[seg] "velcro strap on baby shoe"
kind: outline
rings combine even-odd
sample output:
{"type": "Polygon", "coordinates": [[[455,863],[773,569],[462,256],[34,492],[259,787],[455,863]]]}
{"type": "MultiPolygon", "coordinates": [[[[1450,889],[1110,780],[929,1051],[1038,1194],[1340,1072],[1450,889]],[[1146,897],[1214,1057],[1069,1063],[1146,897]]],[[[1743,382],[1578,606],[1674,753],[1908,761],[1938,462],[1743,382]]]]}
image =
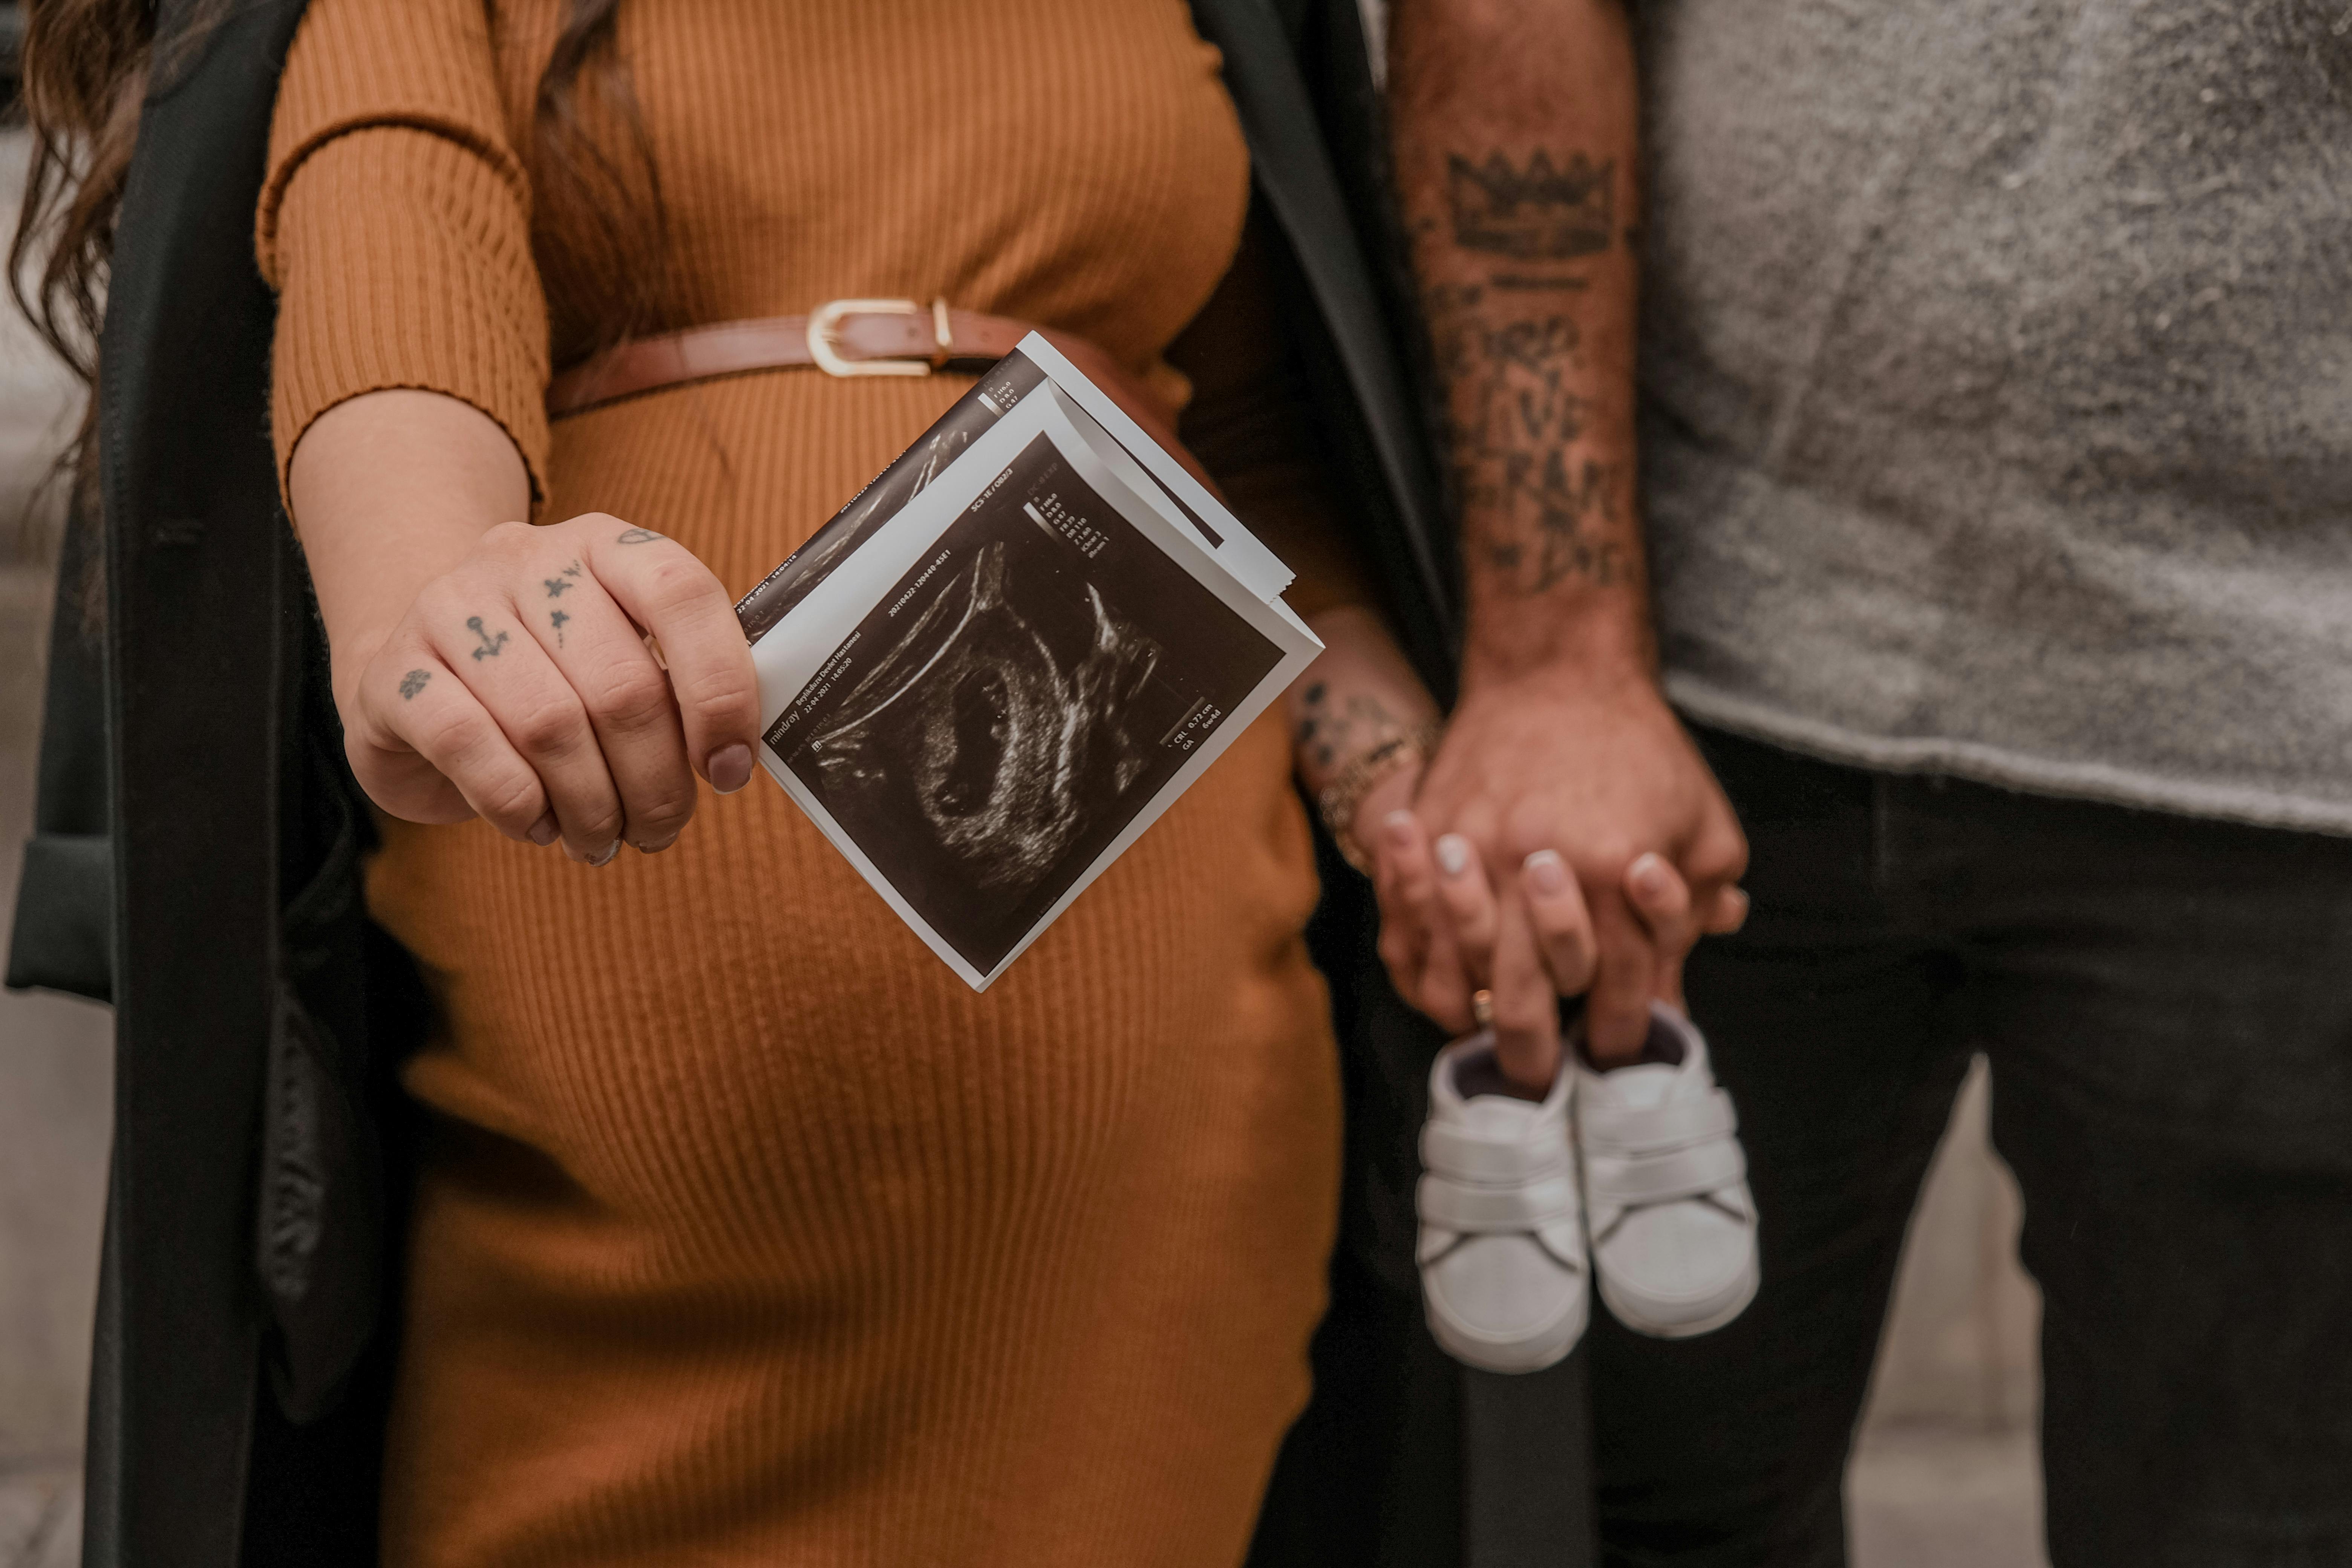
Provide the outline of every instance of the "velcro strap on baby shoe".
{"type": "Polygon", "coordinates": [[[1579,1214],[1578,1195],[1574,1185],[1563,1173],[1518,1186],[1476,1187],[1435,1175],[1423,1175],[1417,1190],[1417,1209],[1424,1224],[1463,1233],[1526,1232],[1579,1214]]]}
{"type": "Polygon", "coordinates": [[[1613,1112],[1591,1118],[1580,1130],[1588,1150],[1640,1156],[1696,1144],[1735,1134],[1738,1123],[1729,1095],[1719,1087],[1702,1098],[1681,1100],[1652,1108],[1613,1112]]]}
{"type": "Polygon", "coordinates": [[[1473,1183],[1496,1184],[1526,1182],[1568,1167],[1569,1149],[1564,1124],[1549,1122],[1531,1135],[1486,1133],[1433,1121],[1423,1125],[1421,1140],[1422,1164],[1431,1172],[1473,1183]]]}
{"type": "Polygon", "coordinates": [[[1614,1164],[1595,1164],[1589,1173],[1595,1197],[1624,1205],[1655,1203],[1708,1194],[1742,1180],[1747,1173],[1744,1152],[1736,1141],[1720,1140],[1614,1164]]]}

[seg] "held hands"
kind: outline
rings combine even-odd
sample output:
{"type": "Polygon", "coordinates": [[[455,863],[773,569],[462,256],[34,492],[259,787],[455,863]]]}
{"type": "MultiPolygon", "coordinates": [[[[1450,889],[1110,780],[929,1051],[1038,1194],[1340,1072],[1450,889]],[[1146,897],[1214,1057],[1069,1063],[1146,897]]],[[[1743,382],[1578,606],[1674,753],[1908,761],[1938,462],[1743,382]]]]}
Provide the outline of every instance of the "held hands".
{"type": "Polygon", "coordinates": [[[546,846],[560,841],[570,858],[601,867],[626,842],[649,854],[669,846],[695,811],[697,772],[722,795],[742,788],[751,775],[758,709],[756,674],[730,596],[706,566],[673,540],[603,513],[538,528],[510,521],[489,531],[460,565],[426,584],[403,618],[348,679],[339,658],[336,685],[351,763],[362,788],[385,811],[410,821],[449,824],[478,814],[509,837],[546,846]],[[658,642],[659,661],[640,628],[658,642]]]}
{"type": "Polygon", "coordinates": [[[1557,998],[1587,993],[1591,1049],[1602,1062],[1632,1057],[1645,1038],[1652,996],[1679,1005],[1682,962],[1700,935],[1737,930],[1748,906],[1736,884],[1746,865],[1746,842],[1719,788],[1649,679],[1633,675],[1614,683],[1524,678],[1473,689],[1458,707],[1407,815],[1360,815],[1360,841],[1377,853],[1382,957],[1400,993],[1448,1029],[1468,1030],[1472,990],[1490,991],[1499,1063],[1508,1078],[1532,1089],[1549,1084],[1559,1060],[1557,998]]]}

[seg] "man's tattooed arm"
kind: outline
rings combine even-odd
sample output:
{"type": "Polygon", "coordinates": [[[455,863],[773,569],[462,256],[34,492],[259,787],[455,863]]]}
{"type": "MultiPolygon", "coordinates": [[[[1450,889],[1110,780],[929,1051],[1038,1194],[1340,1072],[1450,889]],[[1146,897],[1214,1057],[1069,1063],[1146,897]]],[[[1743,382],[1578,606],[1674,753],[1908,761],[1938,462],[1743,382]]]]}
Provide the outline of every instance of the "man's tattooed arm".
{"type": "Polygon", "coordinates": [[[1643,553],[1633,493],[1633,373],[1635,333],[1638,152],[1630,40],[1622,0],[1544,0],[1541,17],[1521,15],[1527,0],[1449,0],[1397,10],[1393,110],[1397,175],[1442,395],[1451,487],[1460,516],[1471,627],[1465,662],[1513,671],[1546,663],[1597,637],[1646,663],[1649,647],[1643,553]]]}

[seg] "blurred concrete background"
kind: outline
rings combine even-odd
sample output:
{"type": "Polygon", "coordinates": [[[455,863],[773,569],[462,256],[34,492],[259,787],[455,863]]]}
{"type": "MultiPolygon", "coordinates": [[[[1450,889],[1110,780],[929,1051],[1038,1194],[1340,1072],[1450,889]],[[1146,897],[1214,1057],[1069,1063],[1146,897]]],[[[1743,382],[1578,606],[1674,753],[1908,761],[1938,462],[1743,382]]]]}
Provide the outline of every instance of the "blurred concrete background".
{"type": "MultiPolygon", "coordinates": [[[[1987,1147],[1981,1067],[1957,1110],[1909,1241],[1896,1305],[1849,1480],[1856,1568],[2041,1568],[2041,1505],[2034,1442],[2036,1295],[2012,1260],[2018,1206],[2013,1186],[1987,1147]]],[[[79,1560],[79,1461],[106,1162],[110,1088],[110,1036],[106,1010],[62,997],[0,993],[0,1568],[58,1568],[79,1560]]],[[[11,310],[0,314],[0,942],[13,910],[19,852],[28,824],[58,494],[43,484],[78,412],[79,389],[11,310]]],[[[14,214],[26,150],[23,132],[0,132],[0,212],[14,214]]]]}
{"type": "MultiPolygon", "coordinates": [[[[112,1090],[110,1017],[105,1008],[61,996],[0,992],[0,1568],[58,1568],[79,1560],[79,1464],[112,1090]]],[[[49,607],[50,573],[63,489],[52,480],[54,461],[79,416],[80,387],[11,308],[0,309],[0,941],[13,914],[21,843],[30,829],[34,755],[49,607]]],[[[24,132],[0,135],[0,213],[15,214],[27,147],[24,132]]]]}

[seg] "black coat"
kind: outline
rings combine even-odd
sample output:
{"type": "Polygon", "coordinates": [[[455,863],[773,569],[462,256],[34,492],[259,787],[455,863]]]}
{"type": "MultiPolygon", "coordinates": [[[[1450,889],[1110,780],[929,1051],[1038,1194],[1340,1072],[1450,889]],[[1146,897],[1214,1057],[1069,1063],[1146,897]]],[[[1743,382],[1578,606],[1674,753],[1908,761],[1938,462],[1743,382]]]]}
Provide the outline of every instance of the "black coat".
{"type": "MultiPolygon", "coordinates": [[[[96,1568],[372,1563],[380,1439],[394,1345],[409,1114],[389,1070],[420,1037],[425,1013],[406,957],[365,920],[357,875],[370,825],[341,759],[318,621],[277,489],[266,399],[275,301],[255,270],[251,230],[278,78],[303,0],[241,0],[192,53],[160,52],[121,214],[104,332],[100,438],[107,604],[101,645],[64,605],[57,620],[35,838],[28,851],[7,981],[111,1000],[117,1017],[116,1121],[89,1427],[85,1562],[96,1568]]],[[[1200,32],[1222,47],[1262,200],[1289,244],[1286,283],[1336,466],[1352,479],[1362,547],[1423,674],[1447,690],[1453,650],[1451,563],[1423,405],[1408,373],[1412,334],[1382,176],[1382,132],[1354,0],[1193,0],[1200,32]]],[[[1442,1562],[1463,1531],[1455,1452],[1458,1374],[1420,1332],[1410,1245],[1413,1141],[1433,1035],[1394,1000],[1370,955],[1365,891],[1323,847],[1328,895],[1315,931],[1347,1046],[1350,1169],[1332,1314],[1317,1346],[1322,1394],[1284,1453],[1257,1560],[1442,1562]]],[[[163,35],[210,6],[163,0],[163,35]]]]}

